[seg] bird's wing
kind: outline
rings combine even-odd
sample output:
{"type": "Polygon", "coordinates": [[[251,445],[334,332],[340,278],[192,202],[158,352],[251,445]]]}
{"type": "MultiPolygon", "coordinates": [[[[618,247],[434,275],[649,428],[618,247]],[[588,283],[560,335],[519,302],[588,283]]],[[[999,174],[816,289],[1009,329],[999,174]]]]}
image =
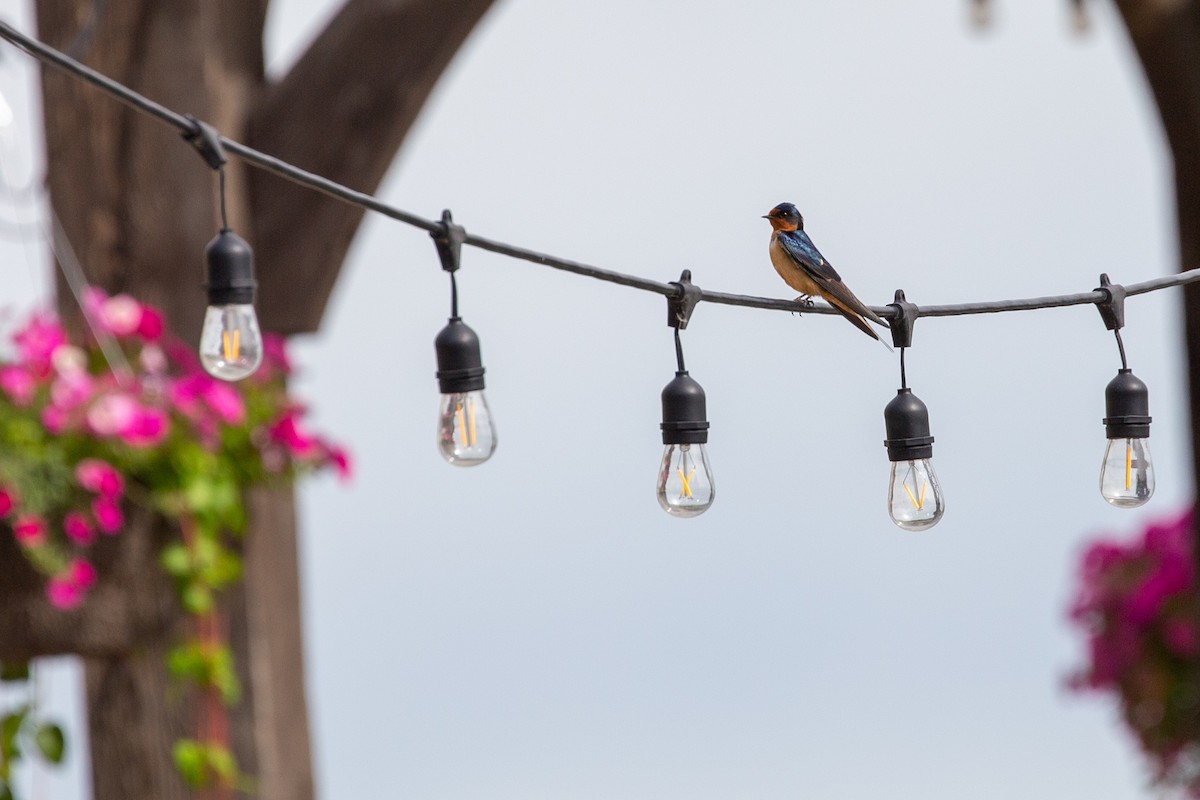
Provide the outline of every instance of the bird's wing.
{"type": "Polygon", "coordinates": [[[779,231],[777,239],[790,258],[813,279],[821,289],[823,296],[844,313],[848,311],[865,317],[882,326],[887,327],[887,323],[879,317],[857,298],[843,282],[834,268],[825,260],[805,232],[798,230],[789,232],[779,231]]]}
{"type": "Polygon", "coordinates": [[[840,275],[836,271],[824,258],[805,232],[801,230],[794,231],[780,231],[777,236],[778,241],[788,255],[816,281],[821,284],[841,281],[840,275]]]}

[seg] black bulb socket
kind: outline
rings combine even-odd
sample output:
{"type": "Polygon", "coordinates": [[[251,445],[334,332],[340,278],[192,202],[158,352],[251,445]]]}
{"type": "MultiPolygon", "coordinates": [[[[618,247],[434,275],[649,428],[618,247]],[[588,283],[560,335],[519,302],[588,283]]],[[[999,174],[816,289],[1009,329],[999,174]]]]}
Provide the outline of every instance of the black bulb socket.
{"type": "Polygon", "coordinates": [[[934,437],[930,433],[929,415],[926,405],[907,388],[902,388],[884,409],[885,426],[887,437],[884,443],[887,449],[889,460],[893,462],[928,459],[932,457],[934,437]]]}
{"type": "Polygon", "coordinates": [[[1103,419],[1108,439],[1145,438],[1149,436],[1151,418],[1149,414],[1148,389],[1142,381],[1132,374],[1131,369],[1120,369],[1117,374],[1108,384],[1105,391],[1106,407],[1107,416],[1103,419]]]}
{"type": "Polygon", "coordinates": [[[485,370],[482,364],[480,342],[477,334],[458,317],[452,317],[436,337],[435,342],[438,370],[436,374],[441,394],[455,394],[481,390],[485,388],[484,374],[485,370]]]}
{"type": "Polygon", "coordinates": [[[207,265],[207,285],[209,306],[253,304],[257,283],[254,276],[253,251],[246,241],[229,230],[223,230],[207,245],[205,253],[207,265]]]}
{"type": "Polygon", "coordinates": [[[706,400],[704,390],[686,371],[678,371],[674,379],[666,385],[662,392],[662,438],[664,445],[685,444],[707,444],[709,424],[706,418],[706,400]]]}

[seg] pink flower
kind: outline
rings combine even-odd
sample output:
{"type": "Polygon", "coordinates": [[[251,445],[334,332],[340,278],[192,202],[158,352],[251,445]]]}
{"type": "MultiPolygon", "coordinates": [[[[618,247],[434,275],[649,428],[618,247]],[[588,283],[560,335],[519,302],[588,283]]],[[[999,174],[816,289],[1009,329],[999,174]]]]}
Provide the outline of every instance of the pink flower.
{"type": "Polygon", "coordinates": [[[70,421],[70,413],[54,405],[49,405],[42,411],[42,422],[47,431],[53,434],[57,435],[63,432],[70,421]]]}
{"type": "Polygon", "coordinates": [[[14,536],[21,545],[28,548],[38,547],[44,543],[46,538],[46,526],[44,520],[39,516],[30,514],[19,516],[13,526],[14,536]]]}
{"type": "Polygon", "coordinates": [[[0,369],[0,386],[12,399],[19,406],[27,406],[32,402],[37,390],[37,381],[35,377],[22,367],[9,365],[0,369]]]}
{"type": "Polygon", "coordinates": [[[95,584],[97,576],[94,566],[85,560],[76,557],[63,572],[51,578],[47,584],[47,595],[49,600],[55,607],[65,610],[74,609],[81,604],[88,590],[95,584]]]}
{"type": "Polygon", "coordinates": [[[229,424],[238,424],[245,420],[245,406],[240,394],[230,385],[214,379],[203,373],[195,373],[179,379],[172,384],[169,391],[170,400],[177,410],[194,421],[200,422],[204,418],[206,409],[214,413],[220,420],[229,424]]]}
{"type": "Polygon", "coordinates": [[[168,430],[168,418],[165,412],[160,409],[148,407],[139,407],[131,423],[119,433],[121,439],[128,445],[139,448],[146,448],[155,446],[166,437],[168,430]]]}
{"type": "Polygon", "coordinates": [[[339,477],[342,481],[348,481],[352,478],[353,472],[353,466],[351,458],[348,452],[343,448],[339,446],[334,446],[329,449],[329,458],[334,464],[339,477]]]}
{"type": "Polygon", "coordinates": [[[61,373],[52,383],[50,395],[52,404],[65,411],[69,411],[82,405],[91,397],[94,385],[92,378],[85,371],[61,373]]]}
{"type": "Polygon", "coordinates": [[[36,376],[45,376],[50,370],[55,351],[67,342],[66,333],[58,324],[52,315],[43,313],[33,315],[26,327],[14,336],[14,342],[17,344],[21,360],[36,376]]]}
{"type": "Polygon", "coordinates": [[[246,412],[244,404],[240,395],[231,385],[221,381],[211,380],[206,387],[204,393],[204,399],[209,408],[223,421],[230,424],[238,424],[244,421],[246,412]]]}
{"type": "Polygon", "coordinates": [[[110,498],[118,498],[124,493],[124,480],[120,472],[110,464],[100,459],[85,459],[76,466],[76,479],[82,487],[91,492],[110,498]]]}
{"type": "Polygon", "coordinates": [[[7,517],[15,507],[15,500],[13,494],[6,490],[0,488],[0,517],[7,517]]]}
{"type": "Polygon", "coordinates": [[[161,347],[151,344],[142,348],[139,358],[141,365],[146,372],[153,374],[159,374],[165,372],[168,367],[167,357],[161,347]]]}
{"type": "Polygon", "coordinates": [[[132,397],[118,392],[102,396],[93,402],[87,413],[87,422],[93,432],[101,436],[116,436],[133,425],[138,411],[138,404],[132,397]]]}
{"type": "Polygon", "coordinates": [[[157,341],[163,335],[165,324],[161,313],[157,309],[144,304],[141,308],[141,316],[137,328],[138,335],[147,342],[157,341]]]}
{"type": "Polygon", "coordinates": [[[91,507],[93,515],[100,530],[109,535],[114,535],[122,529],[125,521],[123,513],[118,502],[110,497],[100,496],[94,499],[91,507]]]}
{"type": "Polygon", "coordinates": [[[92,544],[96,536],[95,530],[84,514],[76,510],[65,514],[63,525],[65,534],[73,541],[82,545],[92,544]]]}
{"type": "Polygon", "coordinates": [[[292,373],[293,365],[287,351],[286,339],[279,334],[264,332],[262,337],[263,341],[263,367],[270,371],[277,371],[286,376],[292,373]]]}
{"type": "Polygon", "coordinates": [[[107,299],[101,306],[101,316],[100,320],[103,327],[116,336],[128,336],[138,331],[143,319],[143,307],[138,301],[126,294],[120,294],[107,299]]]}
{"type": "Polygon", "coordinates": [[[312,454],[317,446],[317,441],[301,429],[298,421],[299,409],[292,409],[270,427],[268,433],[271,440],[284,446],[293,458],[303,458],[312,454]]]}

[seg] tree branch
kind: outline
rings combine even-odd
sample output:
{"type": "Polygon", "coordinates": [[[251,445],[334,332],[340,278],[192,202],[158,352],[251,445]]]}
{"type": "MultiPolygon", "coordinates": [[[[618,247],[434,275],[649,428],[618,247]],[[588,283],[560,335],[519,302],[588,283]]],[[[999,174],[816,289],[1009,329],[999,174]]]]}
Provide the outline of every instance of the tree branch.
{"type": "MultiPolygon", "coordinates": [[[[349,0],[283,80],[268,89],[249,120],[247,135],[249,145],[363,191],[374,192],[441,74],[493,0],[349,0]]],[[[263,302],[260,313],[264,328],[288,334],[316,331],[342,264],[364,212],[257,170],[248,175],[251,206],[256,209],[252,240],[260,257],[257,270],[263,302]]]]}

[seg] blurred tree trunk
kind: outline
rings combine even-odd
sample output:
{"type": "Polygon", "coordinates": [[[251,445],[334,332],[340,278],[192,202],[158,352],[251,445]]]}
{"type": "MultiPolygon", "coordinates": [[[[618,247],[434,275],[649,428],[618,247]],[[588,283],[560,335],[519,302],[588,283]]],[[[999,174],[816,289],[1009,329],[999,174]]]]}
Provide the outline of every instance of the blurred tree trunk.
{"type": "MultiPolygon", "coordinates": [[[[1116,5],[1126,25],[1156,103],[1173,159],[1180,265],[1181,271],[1200,267],[1200,0],[1116,0],[1116,5]]],[[[1184,288],[1186,351],[1191,417],[1191,435],[1196,499],[1200,499],[1200,284],[1193,283],[1184,288]]],[[[1200,524],[1198,520],[1194,541],[1195,562],[1200,576],[1200,524]]],[[[1199,664],[1193,698],[1197,705],[1195,718],[1200,720],[1200,668],[1199,664]]],[[[1200,632],[1200,617],[1198,613],[1197,626],[1200,632]]]]}
{"type": "MultiPolygon", "coordinates": [[[[268,0],[36,0],[39,38],[159,102],[212,124],[222,133],[366,192],[374,191],[442,72],[493,0],[348,0],[287,75],[271,82],[265,78],[262,38],[268,0]]],[[[204,310],[202,253],[217,228],[214,175],[176,132],[131,110],[96,90],[49,67],[42,71],[49,195],[90,282],[112,292],[126,292],[165,310],[172,331],[187,342],[197,340],[204,310]]],[[[95,794],[97,800],[167,800],[189,796],[171,766],[171,744],[188,730],[191,713],[184,694],[169,687],[163,655],[180,630],[182,615],[157,561],[158,549],[173,532],[153,520],[142,520],[116,542],[103,543],[97,557],[103,581],[79,612],[53,613],[8,536],[0,539],[0,660],[75,652],[84,657],[95,794]]],[[[242,768],[257,778],[258,796],[272,800],[308,800],[313,788],[304,680],[294,499],[290,491],[254,490],[248,496],[251,525],[245,543],[245,584],[230,591],[223,608],[246,692],[232,719],[233,748],[242,768]]],[[[290,334],[316,331],[363,212],[233,162],[229,164],[231,225],[255,246],[259,282],[259,313],[264,329],[290,334]]],[[[78,323],[78,313],[60,277],[59,306],[65,319],[78,323]]]]}

